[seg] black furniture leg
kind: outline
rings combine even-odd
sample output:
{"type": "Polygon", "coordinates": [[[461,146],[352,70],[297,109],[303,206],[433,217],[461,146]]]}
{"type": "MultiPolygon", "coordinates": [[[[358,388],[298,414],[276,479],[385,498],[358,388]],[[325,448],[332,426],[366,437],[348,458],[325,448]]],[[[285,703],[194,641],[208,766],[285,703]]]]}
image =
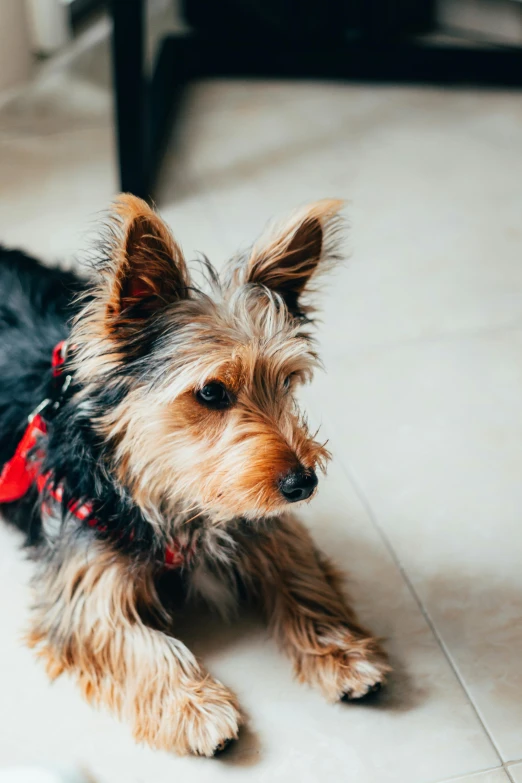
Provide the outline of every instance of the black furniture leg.
{"type": "MultiPolygon", "coordinates": [[[[150,79],[145,70],[145,0],[108,0],[113,22],[112,49],[120,188],[146,199],[150,198],[173,120],[182,113],[185,89],[193,80],[211,78],[309,79],[387,83],[470,84],[508,88],[522,88],[522,46],[472,47],[442,45],[416,38],[390,35],[390,24],[383,24],[386,9],[396,20],[399,7],[396,0],[365,0],[355,21],[359,34],[346,37],[345,23],[350,4],[343,0],[322,0],[326,4],[317,17],[311,13],[318,8],[316,0],[287,0],[305,27],[300,35],[246,28],[246,33],[233,25],[234,15],[227,17],[225,26],[219,24],[225,7],[237,10],[246,7],[243,0],[228,4],[214,0],[203,0],[189,6],[205,13],[194,19],[196,30],[174,34],[164,37],[150,79]],[[338,33],[323,35],[334,17],[338,33]]],[[[415,29],[431,29],[434,0],[405,0],[409,13],[418,6],[420,10],[415,16],[415,29]]]]}
{"type": "Polygon", "coordinates": [[[115,100],[115,119],[117,132],[120,185],[121,190],[132,193],[143,198],[149,198],[149,169],[147,132],[148,134],[147,78],[145,72],[144,49],[145,5],[143,0],[110,0],[113,25],[112,38],[112,53],[115,100]]]}

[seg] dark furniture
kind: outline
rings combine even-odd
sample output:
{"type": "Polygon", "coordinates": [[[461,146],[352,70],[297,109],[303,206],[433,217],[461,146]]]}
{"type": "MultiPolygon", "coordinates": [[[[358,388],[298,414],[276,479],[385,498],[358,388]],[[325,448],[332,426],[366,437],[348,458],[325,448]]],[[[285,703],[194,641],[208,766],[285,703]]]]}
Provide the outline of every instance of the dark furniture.
{"type": "Polygon", "coordinates": [[[437,43],[419,34],[433,32],[436,26],[434,0],[363,0],[359,3],[339,0],[185,0],[185,19],[194,26],[190,33],[165,36],[159,47],[152,75],[146,75],[144,58],[145,0],[109,0],[113,23],[112,51],[120,180],[120,189],[151,199],[156,174],[175,112],[180,109],[184,89],[192,80],[215,77],[237,77],[446,84],[467,83],[482,86],[522,87],[522,47],[510,45],[457,46],[437,43]]]}

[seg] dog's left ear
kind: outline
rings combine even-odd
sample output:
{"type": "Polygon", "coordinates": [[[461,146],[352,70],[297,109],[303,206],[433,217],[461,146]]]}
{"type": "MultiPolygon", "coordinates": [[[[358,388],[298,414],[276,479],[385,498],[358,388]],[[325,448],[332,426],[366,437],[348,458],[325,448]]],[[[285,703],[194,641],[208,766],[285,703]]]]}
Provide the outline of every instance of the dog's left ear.
{"type": "Polygon", "coordinates": [[[107,315],[111,318],[140,321],[166,306],[187,297],[189,287],[189,275],[181,249],[174,239],[169,229],[156,212],[144,201],[130,194],[121,194],[115,202],[113,212],[112,266],[108,271],[109,279],[107,309],[107,315]]]}
{"type": "Polygon", "coordinates": [[[263,285],[281,295],[291,313],[297,313],[301,310],[299,299],[308,287],[311,280],[316,274],[326,270],[336,260],[336,240],[340,222],[339,213],[343,205],[341,200],[328,199],[313,203],[297,213],[287,224],[272,232],[269,237],[260,239],[253,247],[245,269],[244,282],[263,285]]]}

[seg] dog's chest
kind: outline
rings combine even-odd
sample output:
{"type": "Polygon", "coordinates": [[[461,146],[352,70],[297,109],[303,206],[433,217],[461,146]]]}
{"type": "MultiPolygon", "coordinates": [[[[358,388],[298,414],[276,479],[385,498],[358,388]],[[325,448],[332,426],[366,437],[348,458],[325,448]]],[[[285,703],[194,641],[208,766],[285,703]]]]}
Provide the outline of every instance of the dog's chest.
{"type": "Polygon", "coordinates": [[[230,616],[235,611],[238,600],[238,589],[236,575],[237,553],[237,544],[233,537],[228,531],[218,528],[205,528],[197,531],[195,544],[193,549],[194,553],[185,575],[189,599],[200,599],[217,610],[221,615],[230,616]]]}
{"type": "MultiPolygon", "coordinates": [[[[179,526],[165,549],[165,569],[179,570],[187,587],[189,599],[201,600],[216,609],[221,615],[230,616],[236,608],[238,599],[238,590],[236,572],[238,545],[231,532],[223,528],[191,525],[179,526]]],[[[78,519],[70,514],[63,515],[59,503],[44,503],[41,510],[42,528],[47,544],[53,547],[66,530],[79,529],[78,519]]],[[[84,533],[88,533],[87,526],[84,533]]]]}

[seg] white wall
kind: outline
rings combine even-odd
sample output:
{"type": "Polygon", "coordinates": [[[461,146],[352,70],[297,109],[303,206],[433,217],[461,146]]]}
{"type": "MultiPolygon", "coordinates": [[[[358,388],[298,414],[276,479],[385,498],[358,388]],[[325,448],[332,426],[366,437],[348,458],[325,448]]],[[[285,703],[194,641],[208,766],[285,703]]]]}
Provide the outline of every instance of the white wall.
{"type": "Polygon", "coordinates": [[[69,28],[67,3],[62,0],[25,0],[27,15],[32,42],[33,51],[39,54],[50,55],[57,51],[68,42],[70,33],[69,28]]]}
{"type": "Polygon", "coordinates": [[[0,91],[13,87],[29,78],[33,68],[33,60],[30,37],[27,21],[25,3],[20,0],[0,0],[0,91]]]}

